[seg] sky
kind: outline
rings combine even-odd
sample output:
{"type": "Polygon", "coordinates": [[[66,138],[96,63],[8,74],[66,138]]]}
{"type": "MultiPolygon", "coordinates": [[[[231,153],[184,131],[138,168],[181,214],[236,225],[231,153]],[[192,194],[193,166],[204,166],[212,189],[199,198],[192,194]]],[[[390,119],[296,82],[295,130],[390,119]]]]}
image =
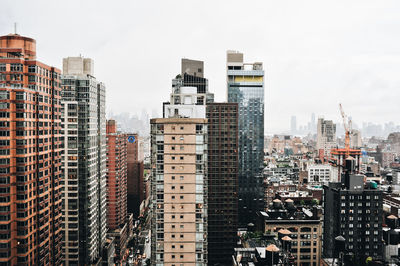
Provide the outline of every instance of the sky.
{"type": "Polygon", "coordinates": [[[209,0],[196,1],[186,0],[150,1],[88,0],[84,1],[2,0],[0,12],[0,36],[12,33],[16,21],[18,34],[36,39],[38,60],[62,69],[62,58],[81,55],[95,60],[95,77],[107,85],[107,112],[140,114],[144,108],[150,114],[155,112],[162,115],[162,102],[168,100],[171,89],[171,79],[179,73],[181,57],[205,61],[205,77],[209,79],[209,90],[214,93],[216,101],[226,101],[226,50],[237,50],[244,53],[245,62],[263,62],[266,75],[265,84],[265,132],[277,133],[290,129],[290,116],[296,115],[298,125],[308,123],[313,112],[318,117],[341,121],[338,104],[342,103],[345,111],[359,126],[365,121],[382,124],[391,121],[400,125],[400,0],[373,1],[367,0],[358,1],[284,0],[238,1],[209,0]]]}

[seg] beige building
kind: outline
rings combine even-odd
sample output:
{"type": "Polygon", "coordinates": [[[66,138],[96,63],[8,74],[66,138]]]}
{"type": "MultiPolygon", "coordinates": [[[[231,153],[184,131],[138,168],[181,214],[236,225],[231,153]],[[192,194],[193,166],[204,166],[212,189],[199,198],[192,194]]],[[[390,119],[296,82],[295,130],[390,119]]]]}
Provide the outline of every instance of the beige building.
{"type": "Polygon", "coordinates": [[[206,221],[207,209],[206,159],[207,143],[207,120],[200,118],[161,118],[151,120],[152,166],[152,183],[151,187],[152,193],[152,265],[207,265],[207,225],[206,221]]]}
{"type": "Polygon", "coordinates": [[[322,245],[322,223],[317,213],[305,208],[301,209],[294,205],[293,200],[287,199],[283,204],[279,199],[275,199],[265,212],[259,212],[257,223],[257,229],[263,232],[275,234],[278,236],[284,234],[290,237],[289,257],[293,257],[294,265],[298,266],[305,265],[318,266],[321,259],[322,245]],[[287,233],[281,231],[282,228],[291,231],[287,233]]]}
{"type": "Polygon", "coordinates": [[[318,120],[317,129],[317,147],[318,154],[322,157],[330,157],[331,150],[337,146],[336,141],[336,124],[333,123],[332,120],[324,120],[323,118],[319,118],[318,120]]]}
{"type": "Polygon", "coordinates": [[[265,231],[277,232],[281,229],[287,229],[292,233],[288,236],[294,241],[291,241],[291,253],[294,257],[295,263],[296,266],[305,265],[319,265],[321,257],[321,244],[322,228],[322,224],[319,220],[303,221],[285,221],[281,221],[274,224],[266,223],[265,231]]]}

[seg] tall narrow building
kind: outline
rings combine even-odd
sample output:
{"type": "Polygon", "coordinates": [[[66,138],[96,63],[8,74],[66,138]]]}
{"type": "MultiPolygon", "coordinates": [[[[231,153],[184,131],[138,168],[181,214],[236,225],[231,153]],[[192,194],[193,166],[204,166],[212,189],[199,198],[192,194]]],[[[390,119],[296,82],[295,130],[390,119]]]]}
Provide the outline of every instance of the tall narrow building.
{"type": "Polygon", "coordinates": [[[77,57],[68,57],[63,60],[62,95],[62,116],[64,147],[62,166],[64,174],[64,189],[63,200],[64,204],[63,215],[64,231],[63,252],[65,265],[85,265],[98,263],[101,259],[101,253],[106,241],[106,127],[105,110],[105,85],[97,81],[93,74],[93,61],[87,58],[77,57]]]}
{"type": "Polygon", "coordinates": [[[60,82],[60,70],[56,69],[36,60],[36,40],[15,34],[0,37],[0,236],[0,265],[61,265],[61,209],[62,205],[61,190],[61,146],[60,131],[61,127],[60,82]]]}
{"type": "Polygon", "coordinates": [[[115,238],[115,248],[116,260],[120,261],[123,257],[126,251],[127,242],[129,237],[129,229],[127,209],[127,149],[128,137],[127,135],[117,131],[116,120],[108,120],[106,125],[107,141],[107,217],[108,235],[115,238]]]}
{"type": "Polygon", "coordinates": [[[174,78],[170,104],[164,104],[164,118],[151,119],[151,167],[152,171],[151,184],[151,230],[152,234],[151,241],[151,256],[152,265],[207,265],[207,190],[207,124],[205,103],[214,96],[208,92],[206,79],[189,87],[185,85],[185,74],[193,72],[189,70],[191,65],[195,65],[198,73],[198,61],[191,63],[186,61],[187,68],[182,66],[183,73],[174,78]]]}
{"type": "Polygon", "coordinates": [[[232,263],[232,255],[237,243],[238,217],[238,113],[238,103],[208,103],[206,115],[208,122],[208,148],[207,152],[208,168],[208,251],[208,265],[228,265],[232,263]]]}
{"type": "Polygon", "coordinates": [[[263,151],[264,143],[264,73],[262,63],[254,63],[248,64],[243,62],[243,54],[235,51],[227,51],[227,84],[228,102],[233,103],[238,103],[239,120],[238,124],[239,134],[239,189],[238,193],[239,199],[239,226],[245,226],[255,220],[256,212],[264,209],[263,194],[264,194],[262,173],[264,153],[263,151]]]}
{"type": "Polygon", "coordinates": [[[127,205],[128,213],[132,213],[135,218],[138,218],[140,215],[140,205],[144,199],[144,166],[143,159],[140,158],[139,153],[139,136],[136,134],[131,134],[127,134],[128,139],[127,146],[127,205]]]}
{"type": "Polygon", "coordinates": [[[335,148],[336,144],[336,124],[334,124],[332,120],[324,120],[323,118],[319,118],[318,120],[317,127],[317,149],[318,153],[321,158],[326,157],[330,157],[332,148],[335,148]]]}

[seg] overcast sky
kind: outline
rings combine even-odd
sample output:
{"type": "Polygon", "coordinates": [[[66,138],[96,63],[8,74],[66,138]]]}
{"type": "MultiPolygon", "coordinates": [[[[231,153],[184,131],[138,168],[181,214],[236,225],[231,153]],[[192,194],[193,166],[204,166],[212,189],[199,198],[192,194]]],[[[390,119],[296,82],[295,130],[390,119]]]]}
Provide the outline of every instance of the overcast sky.
{"type": "Polygon", "coordinates": [[[38,59],[61,69],[63,57],[83,55],[95,59],[95,76],[107,86],[107,111],[138,113],[145,107],[150,115],[154,109],[161,115],[162,101],[168,100],[171,89],[171,79],[180,72],[180,59],[183,57],[205,61],[205,75],[209,80],[209,90],[215,93],[216,101],[226,101],[226,49],[238,50],[244,53],[245,62],[262,61],[266,72],[265,95],[266,132],[274,132],[289,129],[291,115],[297,115],[298,125],[309,122],[312,112],[327,119],[340,120],[338,102],[342,103],[345,110],[358,125],[365,121],[380,123],[392,121],[400,124],[400,1],[347,1],[298,1],[271,0],[253,1],[189,1],[130,1],[106,0],[80,1],[2,0],[0,12],[0,36],[13,32],[14,22],[18,23],[18,33],[36,39],[38,59]]]}

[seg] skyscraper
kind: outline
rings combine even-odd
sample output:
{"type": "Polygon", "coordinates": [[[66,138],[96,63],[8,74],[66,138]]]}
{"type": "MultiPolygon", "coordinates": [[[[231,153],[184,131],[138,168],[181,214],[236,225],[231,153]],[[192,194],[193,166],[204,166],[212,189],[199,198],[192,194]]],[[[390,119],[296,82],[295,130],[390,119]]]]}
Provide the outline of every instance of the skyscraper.
{"type": "Polygon", "coordinates": [[[311,118],[311,133],[314,133],[316,129],[315,114],[316,113],[312,113],[311,118]]]}
{"type": "MultiPolygon", "coordinates": [[[[212,99],[212,94],[208,93],[207,82],[203,77],[199,79],[195,76],[190,75],[185,72],[180,74],[173,80],[173,84],[170,103],[164,103],[164,118],[151,119],[151,167],[152,171],[151,184],[151,194],[152,208],[151,212],[152,252],[152,265],[207,265],[207,159],[207,132],[206,105],[207,99],[212,99]],[[192,86],[185,86],[185,75],[192,86]]],[[[198,61],[194,61],[193,65],[198,65],[198,61]]],[[[186,66],[181,68],[186,71],[186,66]]]]}
{"type": "Polygon", "coordinates": [[[121,260],[125,254],[129,231],[127,208],[127,151],[128,135],[118,132],[117,131],[116,120],[108,120],[106,125],[107,147],[107,217],[108,235],[115,238],[115,252],[117,260],[121,260]]]}
{"type": "Polygon", "coordinates": [[[329,157],[332,149],[336,146],[336,124],[333,123],[332,120],[324,120],[323,118],[319,118],[318,120],[317,129],[317,150],[321,158],[322,157],[329,157]]]}
{"type": "Polygon", "coordinates": [[[64,234],[64,257],[65,265],[80,265],[96,263],[101,259],[101,253],[106,241],[106,132],[105,105],[105,87],[103,83],[97,81],[93,75],[93,61],[87,58],[77,57],[68,57],[63,60],[62,95],[62,114],[64,145],[63,165],[64,179],[64,208],[63,212],[64,234]]]}
{"type": "Polygon", "coordinates": [[[62,204],[61,193],[61,147],[60,132],[61,126],[60,107],[60,70],[46,65],[36,60],[36,40],[15,34],[0,37],[0,211],[0,265],[61,265],[61,208],[62,204]]]}
{"type": "Polygon", "coordinates": [[[290,133],[294,135],[295,133],[296,135],[297,129],[297,121],[296,116],[292,116],[291,119],[291,128],[290,133]]]}
{"type": "Polygon", "coordinates": [[[239,224],[243,226],[250,222],[254,222],[256,211],[263,210],[264,206],[263,197],[263,178],[262,173],[264,152],[263,154],[264,140],[264,73],[262,63],[254,63],[248,64],[243,62],[243,54],[235,51],[227,51],[227,82],[228,102],[234,103],[238,103],[239,117],[239,192],[239,224]]]}
{"type": "Polygon", "coordinates": [[[238,103],[208,103],[206,113],[208,121],[208,155],[207,153],[208,166],[208,265],[215,265],[219,263],[222,265],[228,265],[232,263],[232,255],[237,242],[238,216],[238,115],[238,103]]]}

